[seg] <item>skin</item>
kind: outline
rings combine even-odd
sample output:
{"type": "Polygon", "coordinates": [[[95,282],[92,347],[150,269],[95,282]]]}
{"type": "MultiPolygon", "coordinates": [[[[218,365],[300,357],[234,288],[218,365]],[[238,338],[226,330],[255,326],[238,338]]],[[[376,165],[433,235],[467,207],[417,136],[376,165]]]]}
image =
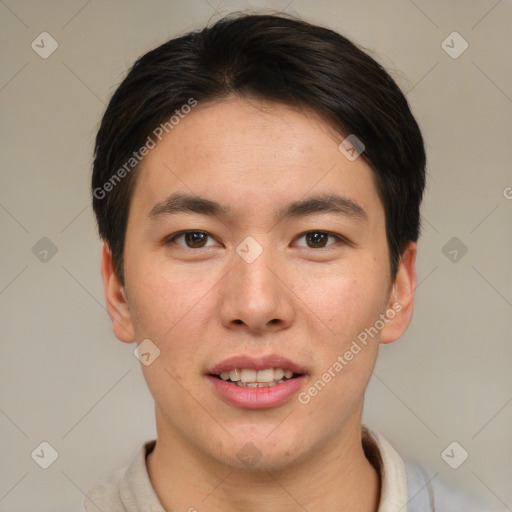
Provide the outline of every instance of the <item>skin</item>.
{"type": "Polygon", "coordinates": [[[159,357],[142,371],[156,404],[157,445],[147,461],[151,481],[165,510],[240,511],[327,511],[375,512],[379,504],[380,478],[363,453],[360,433],[364,394],[376,360],[379,344],[393,342],[405,332],[413,314],[416,246],[412,241],[403,253],[396,278],[391,281],[384,211],[375,187],[372,168],[360,157],[350,162],[337,148],[343,137],[317,114],[272,102],[233,98],[197,106],[147,155],[141,165],[130,208],[125,247],[125,288],[114,274],[110,249],[104,244],[102,268],[107,304],[115,335],[127,344],[149,339],[162,351],[159,357]],[[212,366],[233,355],[278,353],[307,368],[305,391],[347,350],[360,332],[371,326],[398,301],[403,309],[305,406],[294,397],[278,407],[260,410],[239,409],[221,400],[204,374],[212,366]],[[274,221],[274,211],[293,201],[333,191],[363,207],[367,220],[331,212],[274,221]],[[231,207],[231,215],[219,218],[195,213],[182,213],[149,219],[150,209],[176,191],[202,196],[231,207]],[[182,230],[198,230],[211,235],[204,247],[188,248],[184,237],[170,242],[168,236],[182,230]],[[250,265],[236,253],[237,246],[249,235],[264,249],[261,255],[250,265]],[[248,468],[236,454],[249,441],[262,453],[258,463],[248,468]],[[320,248],[309,246],[304,232],[329,231],[346,238],[347,242],[328,237],[320,248]]]}

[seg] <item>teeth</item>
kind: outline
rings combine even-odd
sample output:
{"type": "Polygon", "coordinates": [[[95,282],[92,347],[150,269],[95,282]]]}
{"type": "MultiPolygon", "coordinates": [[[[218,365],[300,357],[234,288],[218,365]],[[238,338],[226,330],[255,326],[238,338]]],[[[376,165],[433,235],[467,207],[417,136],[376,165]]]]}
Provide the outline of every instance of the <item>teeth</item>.
{"type": "Polygon", "coordinates": [[[284,380],[277,382],[273,381],[268,383],[243,383],[240,381],[235,383],[239,386],[242,387],[252,387],[250,388],[259,387],[259,388],[266,387],[271,387],[279,383],[281,383],[285,381],[284,380]]]}
{"type": "Polygon", "coordinates": [[[260,383],[265,383],[272,382],[274,379],[274,371],[271,367],[270,369],[260,370],[257,372],[256,377],[256,381],[260,383]]]}
{"type": "Polygon", "coordinates": [[[248,369],[241,369],[240,379],[243,383],[254,382],[256,381],[256,376],[257,374],[256,370],[248,369]]]}
{"type": "Polygon", "coordinates": [[[239,370],[235,369],[229,372],[229,379],[234,382],[240,381],[240,374],[239,370]]]}
{"type": "Polygon", "coordinates": [[[254,388],[257,387],[266,387],[285,382],[285,379],[289,379],[293,376],[293,372],[290,370],[285,370],[281,368],[269,368],[257,371],[252,369],[235,369],[228,371],[224,371],[220,374],[220,378],[225,381],[229,380],[241,386],[254,388]]]}
{"type": "Polygon", "coordinates": [[[283,369],[279,368],[275,368],[277,369],[274,369],[274,378],[275,380],[279,380],[282,379],[285,373],[283,369]]]}

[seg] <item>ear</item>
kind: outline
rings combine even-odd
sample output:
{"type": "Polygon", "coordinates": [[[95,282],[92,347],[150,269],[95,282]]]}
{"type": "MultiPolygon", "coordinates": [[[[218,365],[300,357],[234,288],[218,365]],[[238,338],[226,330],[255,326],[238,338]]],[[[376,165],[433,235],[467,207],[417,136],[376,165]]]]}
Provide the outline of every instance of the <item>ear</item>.
{"type": "Polygon", "coordinates": [[[102,252],[101,271],[106,299],[107,310],[112,322],[112,328],[115,336],[120,340],[127,343],[135,342],[136,340],[128,303],[124,289],[116,275],[115,275],[111,249],[105,241],[102,252]]]}
{"type": "Polygon", "coordinates": [[[394,281],[392,287],[388,302],[386,316],[389,320],[381,332],[380,342],[384,344],[393,342],[402,336],[408,328],[412,318],[414,306],[415,291],[417,279],[415,266],[417,251],[417,244],[411,241],[400,258],[399,267],[394,281]]]}

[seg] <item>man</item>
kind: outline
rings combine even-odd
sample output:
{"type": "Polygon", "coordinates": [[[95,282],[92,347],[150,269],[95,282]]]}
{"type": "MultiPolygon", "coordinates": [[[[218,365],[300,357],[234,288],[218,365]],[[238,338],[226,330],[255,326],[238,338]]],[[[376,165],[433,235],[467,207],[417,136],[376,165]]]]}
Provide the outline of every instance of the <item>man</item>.
{"type": "Polygon", "coordinates": [[[137,342],[143,373],[155,402],[157,439],[144,444],[128,468],[119,470],[88,492],[87,511],[322,511],[379,512],[438,510],[470,510],[470,504],[449,493],[416,466],[408,468],[382,435],[361,425],[364,397],[380,344],[393,342],[405,332],[413,316],[419,213],[425,182],[425,153],[421,133],[401,91],[381,66],[340,34],[284,16],[230,16],[203,30],[170,41],[141,57],[112,97],[97,136],[92,186],[93,204],[104,245],[101,268],[114,334],[125,343],[137,342]]]}

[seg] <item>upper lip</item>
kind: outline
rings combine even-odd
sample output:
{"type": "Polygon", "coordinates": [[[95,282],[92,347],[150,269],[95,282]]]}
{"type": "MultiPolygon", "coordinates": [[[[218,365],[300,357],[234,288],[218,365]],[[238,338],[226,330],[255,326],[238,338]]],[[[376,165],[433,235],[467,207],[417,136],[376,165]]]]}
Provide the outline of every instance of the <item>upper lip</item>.
{"type": "Polygon", "coordinates": [[[302,374],[306,373],[305,368],[283,356],[276,354],[271,354],[267,355],[254,356],[244,355],[239,355],[230,357],[214,365],[207,373],[215,375],[218,375],[224,371],[229,371],[235,369],[245,369],[262,370],[270,368],[281,368],[285,370],[289,370],[297,374],[302,374]]]}

